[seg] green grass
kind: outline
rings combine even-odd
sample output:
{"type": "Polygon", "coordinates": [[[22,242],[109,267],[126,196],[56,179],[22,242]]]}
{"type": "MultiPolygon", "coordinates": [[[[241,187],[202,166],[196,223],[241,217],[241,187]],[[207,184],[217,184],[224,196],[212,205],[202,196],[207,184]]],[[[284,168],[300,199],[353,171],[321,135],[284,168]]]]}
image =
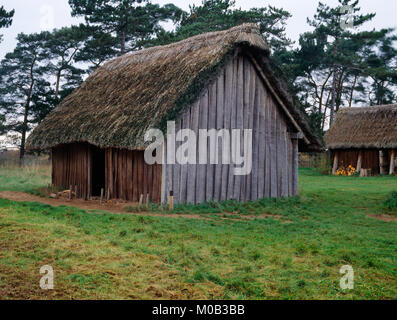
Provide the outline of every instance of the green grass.
{"type": "Polygon", "coordinates": [[[45,188],[51,181],[51,171],[50,164],[46,165],[41,164],[39,165],[32,165],[24,167],[19,167],[15,165],[6,165],[0,165],[0,191],[12,191],[27,192],[37,194],[40,188],[45,188]]]}
{"type": "MultiPolygon", "coordinates": [[[[195,206],[178,206],[175,212],[203,215],[207,219],[195,219],[89,213],[72,207],[55,208],[37,203],[17,203],[0,199],[0,298],[77,299],[206,299],[396,299],[397,259],[397,223],[381,221],[368,216],[385,214],[384,203],[389,193],[397,188],[397,179],[392,177],[359,178],[322,176],[308,169],[300,170],[300,198],[267,200],[243,204],[233,202],[195,206]],[[55,290],[45,292],[39,289],[40,267],[46,264],[53,265],[55,272],[55,290]],[[355,288],[347,291],[340,289],[340,267],[347,264],[353,266],[355,273],[355,288]],[[260,218],[259,214],[272,214],[278,219],[260,218]],[[246,215],[258,215],[258,219],[244,220],[246,215]]],[[[12,179],[6,180],[0,170],[1,189],[24,191],[33,190],[34,181],[28,188],[12,179]]],[[[153,207],[154,211],[165,212],[162,207],[153,207]]]]}

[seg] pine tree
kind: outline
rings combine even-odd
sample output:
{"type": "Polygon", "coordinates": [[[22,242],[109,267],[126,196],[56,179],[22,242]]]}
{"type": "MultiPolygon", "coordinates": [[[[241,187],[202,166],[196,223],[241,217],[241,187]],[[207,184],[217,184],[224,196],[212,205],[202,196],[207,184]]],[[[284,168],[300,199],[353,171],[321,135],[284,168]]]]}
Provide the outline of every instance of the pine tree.
{"type": "Polygon", "coordinates": [[[160,32],[154,40],[154,44],[165,44],[185,39],[201,33],[224,30],[245,23],[257,23],[264,38],[274,53],[291,45],[291,40],[287,38],[285,32],[286,22],[291,16],[287,11],[270,6],[260,8],[256,8],[246,11],[235,7],[235,0],[204,0],[200,6],[191,5],[189,12],[183,12],[181,21],[178,25],[175,32],[160,32]]]}
{"type": "Polygon", "coordinates": [[[370,86],[371,88],[369,95],[370,104],[374,105],[391,104],[397,102],[396,88],[397,90],[397,50],[394,45],[394,42],[397,41],[397,36],[393,34],[394,29],[384,29],[384,35],[377,43],[378,50],[367,50],[365,57],[365,62],[367,66],[366,71],[371,82],[370,86]]]}
{"type": "MultiPolygon", "coordinates": [[[[5,9],[2,5],[0,8],[0,28],[6,28],[10,27],[12,23],[12,19],[14,15],[15,11],[16,10],[6,11],[5,9]]],[[[2,41],[2,35],[0,35],[0,44],[2,41]]]]}
{"type": "Polygon", "coordinates": [[[313,19],[308,19],[309,25],[315,28],[314,33],[327,41],[326,46],[324,51],[326,60],[331,67],[330,69],[332,73],[332,84],[329,110],[330,108],[330,124],[333,124],[335,113],[337,111],[338,87],[343,79],[341,67],[343,64],[346,57],[346,52],[342,51],[340,47],[342,42],[350,41],[355,34],[349,29],[341,27],[347,24],[347,18],[352,22],[354,29],[361,26],[375,17],[374,13],[363,15],[359,13],[360,9],[358,6],[360,0],[338,0],[339,5],[335,7],[331,7],[320,2],[318,6],[317,11],[313,19]],[[351,8],[351,15],[346,18],[346,13],[342,8],[347,7],[351,8]]]}
{"type": "Polygon", "coordinates": [[[141,42],[146,40],[155,35],[156,31],[160,29],[160,22],[166,21],[170,19],[177,19],[182,12],[180,9],[173,5],[167,5],[162,7],[157,4],[152,4],[146,0],[69,0],[73,16],[84,16],[88,26],[99,28],[103,34],[115,35],[119,43],[120,54],[124,54],[129,50],[133,50],[139,48],[141,42]]]}
{"type": "Polygon", "coordinates": [[[48,83],[41,80],[43,75],[48,69],[40,63],[49,55],[45,48],[45,43],[50,35],[47,31],[43,33],[27,35],[25,34],[19,34],[17,38],[18,42],[16,47],[13,52],[7,54],[0,64],[0,114],[6,117],[6,128],[8,132],[12,131],[21,134],[20,153],[20,159],[23,159],[25,152],[26,135],[32,123],[32,115],[34,119],[35,117],[33,113],[35,109],[31,106],[38,101],[32,100],[39,88],[48,87],[48,83]]]}
{"type": "Polygon", "coordinates": [[[55,76],[55,82],[54,95],[55,99],[59,99],[62,84],[64,84],[65,89],[72,89],[78,86],[82,81],[82,76],[85,72],[84,70],[76,67],[75,64],[75,58],[79,51],[83,50],[84,43],[88,37],[88,35],[84,26],[73,26],[71,27],[65,27],[59,30],[55,29],[51,33],[46,39],[44,46],[49,55],[45,58],[48,62],[48,68],[50,75],[55,76]]]}
{"type": "Polygon", "coordinates": [[[118,55],[117,45],[118,43],[118,39],[110,34],[105,33],[101,31],[100,27],[95,27],[85,26],[81,25],[80,28],[84,28],[84,31],[87,36],[84,41],[83,46],[76,54],[74,58],[75,62],[81,62],[89,64],[88,71],[91,72],[99,67],[106,61],[118,55]]]}

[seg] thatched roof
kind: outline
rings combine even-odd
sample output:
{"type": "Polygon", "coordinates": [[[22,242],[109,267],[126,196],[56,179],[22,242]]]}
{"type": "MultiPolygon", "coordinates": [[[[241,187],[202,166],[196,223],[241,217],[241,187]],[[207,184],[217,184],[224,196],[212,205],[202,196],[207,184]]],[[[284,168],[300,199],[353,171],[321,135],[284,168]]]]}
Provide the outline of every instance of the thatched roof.
{"type": "Polygon", "coordinates": [[[368,148],[375,148],[379,149],[386,148],[397,148],[397,105],[388,105],[384,106],[376,106],[361,108],[346,108],[339,111],[334,124],[327,133],[325,139],[327,148],[332,149],[368,148]]]}
{"type": "Polygon", "coordinates": [[[313,149],[319,149],[320,144],[311,133],[305,117],[294,106],[280,83],[271,72],[268,59],[269,49],[255,24],[244,24],[226,31],[207,33],[165,46],[160,46],[126,54],[110,61],[90,75],[85,82],[64,100],[33,132],[28,139],[28,147],[32,149],[47,149],[57,145],[75,142],[87,142],[102,148],[111,147],[133,149],[145,149],[144,134],[150,127],[164,129],[167,121],[176,120],[183,110],[194,102],[203,90],[214,78],[237,48],[250,51],[258,60],[275,88],[279,93],[310,143],[304,146],[313,149]]]}

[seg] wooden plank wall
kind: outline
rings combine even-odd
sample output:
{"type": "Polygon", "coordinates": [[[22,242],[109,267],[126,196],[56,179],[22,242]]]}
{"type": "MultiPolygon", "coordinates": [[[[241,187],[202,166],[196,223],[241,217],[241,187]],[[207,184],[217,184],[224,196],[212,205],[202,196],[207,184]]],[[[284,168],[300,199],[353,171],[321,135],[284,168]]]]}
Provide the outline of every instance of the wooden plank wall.
{"type": "Polygon", "coordinates": [[[151,202],[161,203],[162,168],[162,165],[147,165],[144,160],[144,151],[133,151],[121,149],[107,149],[105,156],[105,174],[106,188],[109,193],[110,198],[126,200],[136,202],[140,200],[142,194],[145,200],[148,193],[149,194],[151,202]]]}
{"type": "MultiPolygon", "coordinates": [[[[176,130],[187,128],[192,129],[199,140],[199,129],[253,129],[252,174],[245,176],[234,176],[234,165],[223,165],[221,154],[218,164],[196,165],[168,165],[164,168],[163,177],[166,181],[162,198],[165,203],[169,197],[170,190],[174,192],[174,203],[201,203],[207,201],[220,201],[234,199],[239,201],[254,200],[266,197],[284,197],[297,195],[297,171],[295,175],[292,170],[297,170],[297,165],[293,163],[297,158],[297,151],[290,136],[286,118],[258,75],[253,64],[246,56],[238,55],[229,62],[220,74],[202,94],[198,102],[194,103],[191,108],[186,111],[176,123],[176,130]]],[[[210,147],[208,138],[207,152],[208,161],[212,160],[209,154],[210,147]]],[[[182,142],[176,142],[176,149],[180,146],[182,142]]],[[[241,151],[245,147],[241,144],[241,151]]],[[[223,143],[220,138],[218,143],[223,143]]]]}
{"type": "MultiPolygon", "coordinates": [[[[362,164],[361,169],[371,169],[373,174],[379,174],[380,170],[379,169],[379,150],[375,149],[362,149],[362,164]]],[[[358,156],[360,149],[350,149],[348,150],[337,150],[339,152],[338,159],[338,167],[351,165],[355,168],[357,168],[358,156]]],[[[333,158],[336,150],[332,151],[332,160],[333,158]]]]}
{"type": "MultiPolygon", "coordinates": [[[[144,162],[144,151],[134,151],[115,149],[107,149],[105,153],[105,166],[103,174],[105,175],[105,192],[109,192],[109,198],[122,199],[137,202],[140,200],[140,196],[144,194],[144,200],[149,193],[150,200],[156,203],[161,203],[162,165],[155,165],[149,166],[144,162]]],[[[52,152],[52,181],[55,186],[62,187],[68,190],[70,186],[78,187],[78,198],[89,199],[92,191],[91,180],[92,168],[92,162],[91,149],[90,144],[80,143],[74,144],[64,145],[54,148],[52,152]]]]}
{"type": "Polygon", "coordinates": [[[91,169],[90,161],[91,157],[91,150],[88,144],[81,143],[79,144],[72,144],[59,146],[52,149],[52,182],[54,186],[60,187],[66,189],[77,186],[79,198],[88,199],[90,195],[91,183],[90,175],[91,169]]]}

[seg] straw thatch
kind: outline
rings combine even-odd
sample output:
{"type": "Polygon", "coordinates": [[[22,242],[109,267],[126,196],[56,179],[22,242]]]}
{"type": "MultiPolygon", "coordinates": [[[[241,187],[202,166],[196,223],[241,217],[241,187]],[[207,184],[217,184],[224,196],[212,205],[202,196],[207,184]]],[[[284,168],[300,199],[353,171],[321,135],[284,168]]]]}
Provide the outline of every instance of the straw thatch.
{"type": "Polygon", "coordinates": [[[305,117],[294,106],[280,83],[271,73],[268,60],[269,50],[261,35],[257,26],[253,24],[244,24],[229,30],[199,35],[170,45],[155,47],[127,54],[109,61],[102,67],[98,69],[77,89],[60,104],[33,132],[28,139],[28,147],[34,149],[47,149],[57,145],[75,142],[87,142],[102,148],[113,147],[136,150],[145,148],[144,133],[150,128],[165,128],[166,121],[175,120],[181,112],[198,98],[200,93],[211,81],[238,47],[251,51],[263,67],[268,77],[303,130],[306,136],[312,142],[311,149],[318,149],[320,144],[311,133],[305,117]]]}
{"type": "Polygon", "coordinates": [[[335,122],[326,135],[325,139],[327,148],[332,149],[371,148],[382,149],[397,148],[397,105],[387,105],[385,106],[377,106],[361,108],[348,108],[340,110],[337,115],[335,122]]]}

